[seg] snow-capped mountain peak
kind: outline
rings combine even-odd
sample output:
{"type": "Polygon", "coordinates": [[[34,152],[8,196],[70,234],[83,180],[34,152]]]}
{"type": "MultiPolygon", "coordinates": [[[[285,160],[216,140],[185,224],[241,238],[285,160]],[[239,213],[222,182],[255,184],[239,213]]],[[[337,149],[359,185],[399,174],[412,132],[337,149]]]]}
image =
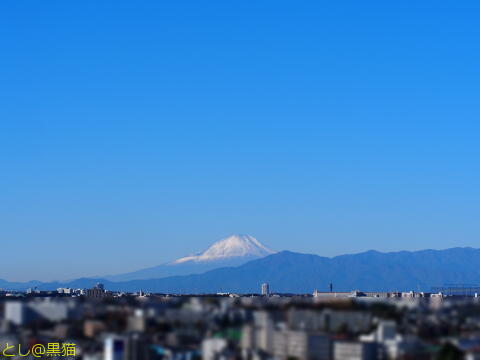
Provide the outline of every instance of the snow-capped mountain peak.
{"type": "Polygon", "coordinates": [[[253,237],[249,235],[239,235],[237,234],[223,239],[215,243],[202,253],[195,255],[181,258],[173,262],[172,264],[178,264],[188,262],[207,262],[232,258],[248,257],[255,258],[260,258],[274,253],[276,252],[266,247],[253,237]]]}
{"type": "Polygon", "coordinates": [[[144,279],[156,279],[165,277],[205,273],[205,272],[222,267],[233,267],[242,265],[252,260],[258,259],[276,252],[266,247],[253,237],[248,235],[233,235],[217,242],[210,246],[206,251],[193,255],[181,258],[174,261],[128,273],[104,277],[105,279],[113,281],[126,281],[144,279]]]}

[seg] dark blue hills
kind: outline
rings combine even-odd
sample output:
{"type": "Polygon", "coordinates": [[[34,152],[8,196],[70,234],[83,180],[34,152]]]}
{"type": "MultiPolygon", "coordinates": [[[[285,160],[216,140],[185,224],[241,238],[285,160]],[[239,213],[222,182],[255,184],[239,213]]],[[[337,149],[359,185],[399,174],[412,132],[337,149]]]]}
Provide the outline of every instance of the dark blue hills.
{"type": "Polygon", "coordinates": [[[39,289],[52,290],[58,287],[87,288],[100,281],[110,290],[135,291],[142,290],[151,292],[192,294],[226,292],[248,293],[259,292],[261,283],[268,282],[272,291],[287,293],[311,293],[315,289],[326,291],[332,281],[335,291],[349,291],[355,289],[367,291],[429,291],[432,286],[439,286],[447,283],[472,284],[480,284],[480,249],[468,248],[452,248],[444,250],[426,250],[411,252],[405,251],[385,253],[374,251],[328,258],[315,255],[295,253],[287,251],[276,253],[260,259],[251,261],[241,266],[220,268],[200,274],[168,277],[156,279],[136,280],[116,282],[105,280],[83,278],[64,283],[59,282],[43,283],[36,282],[24,283],[11,283],[1,280],[0,286],[6,289],[22,289],[37,285],[39,289]]]}

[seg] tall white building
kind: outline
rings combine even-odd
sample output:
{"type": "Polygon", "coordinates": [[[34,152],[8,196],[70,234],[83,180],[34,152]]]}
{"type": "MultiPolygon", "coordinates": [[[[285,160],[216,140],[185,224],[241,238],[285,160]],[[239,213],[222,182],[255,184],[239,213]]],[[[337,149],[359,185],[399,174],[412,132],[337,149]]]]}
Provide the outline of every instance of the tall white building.
{"type": "Polygon", "coordinates": [[[269,296],[270,294],[269,284],[267,283],[263,283],[261,287],[261,292],[263,296],[269,296]]]}

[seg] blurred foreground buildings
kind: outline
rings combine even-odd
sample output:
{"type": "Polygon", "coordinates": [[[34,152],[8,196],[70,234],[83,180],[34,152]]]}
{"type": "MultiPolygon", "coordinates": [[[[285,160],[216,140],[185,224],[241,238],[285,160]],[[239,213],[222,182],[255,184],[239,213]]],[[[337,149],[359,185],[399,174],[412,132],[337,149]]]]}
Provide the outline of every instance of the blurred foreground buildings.
{"type": "MultiPolygon", "coordinates": [[[[480,359],[480,302],[477,297],[451,296],[410,292],[406,293],[364,293],[357,291],[347,293],[321,292],[315,291],[313,295],[289,295],[271,294],[268,284],[262,284],[262,295],[217,294],[209,296],[178,296],[170,294],[114,293],[107,291],[99,284],[92,289],[78,290],[61,288],[54,292],[43,292],[31,289],[25,293],[2,293],[0,305],[0,344],[3,350],[7,344],[20,344],[26,349],[51,342],[76,344],[76,353],[63,358],[93,360],[154,360],[158,359],[189,360],[197,359],[214,360],[240,359],[247,360],[281,359],[286,360],[381,360],[404,359],[480,359]]],[[[22,356],[17,354],[9,359],[37,359],[32,355],[22,356]]]]}

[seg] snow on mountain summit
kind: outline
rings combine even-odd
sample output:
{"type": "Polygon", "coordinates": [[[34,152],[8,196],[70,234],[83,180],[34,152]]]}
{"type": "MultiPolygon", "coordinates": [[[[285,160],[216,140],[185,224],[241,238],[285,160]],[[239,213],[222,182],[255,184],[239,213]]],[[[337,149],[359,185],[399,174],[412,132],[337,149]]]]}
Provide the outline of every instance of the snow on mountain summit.
{"type": "Polygon", "coordinates": [[[253,237],[249,235],[233,235],[216,242],[205,251],[199,254],[181,258],[173,262],[172,264],[177,264],[187,262],[205,262],[238,257],[245,257],[260,258],[275,253],[275,251],[270,250],[253,237]]]}
{"type": "Polygon", "coordinates": [[[274,253],[275,251],[270,250],[253,237],[248,235],[233,235],[217,242],[210,246],[206,251],[178,259],[173,261],[127,273],[105,277],[102,278],[112,281],[125,281],[136,280],[157,279],[172,276],[179,276],[204,273],[208,271],[222,267],[236,267],[244,264],[252,260],[258,259],[274,253]]]}

